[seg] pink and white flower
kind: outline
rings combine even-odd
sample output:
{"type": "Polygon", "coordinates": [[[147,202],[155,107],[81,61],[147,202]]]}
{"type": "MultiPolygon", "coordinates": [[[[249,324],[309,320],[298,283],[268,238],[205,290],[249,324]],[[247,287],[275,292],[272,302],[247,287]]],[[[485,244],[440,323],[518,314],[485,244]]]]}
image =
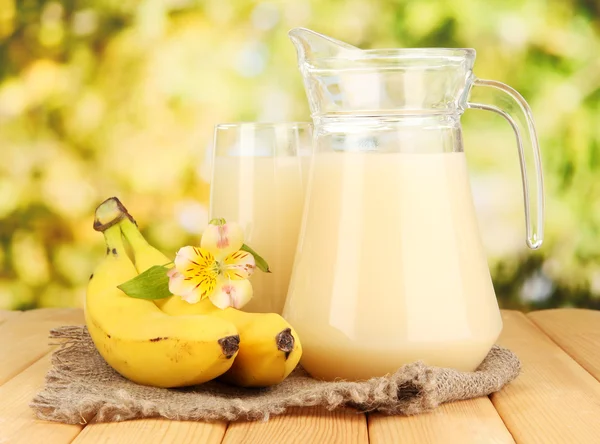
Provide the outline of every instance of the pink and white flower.
{"type": "Polygon", "coordinates": [[[202,236],[200,247],[188,246],[183,247],[177,252],[174,262],[174,267],[168,271],[170,292],[181,297],[189,303],[196,303],[208,297],[214,305],[222,309],[229,307],[242,308],[253,296],[252,286],[248,280],[256,268],[254,256],[247,252],[241,250],[243,243],[243,231],[237,223],[227,223],[218,220],[216,224],[210,223],[202,236]]]}

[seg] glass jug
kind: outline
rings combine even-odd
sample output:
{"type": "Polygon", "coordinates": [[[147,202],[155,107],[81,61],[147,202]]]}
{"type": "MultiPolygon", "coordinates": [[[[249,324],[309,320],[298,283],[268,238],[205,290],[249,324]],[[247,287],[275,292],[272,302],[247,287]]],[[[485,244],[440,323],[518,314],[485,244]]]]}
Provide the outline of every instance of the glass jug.
{"type": "Polygon", "coordinates": [[[299,27],[289,32],[295,46],[314,123],[314,148],[302,225],[284,314],[302,338],[304,351],[302,362],[307,371],[316,378],[360,380],[393,372],[404,364],[420,360],[430,365],[473,371],[482,362],[501,332],[502,322],[479,231],[469,183],[461,133],[460,116],[467,107],[499,112],[513,127],[519,151],[524,191],[527,243],[532,250],[540,247],[543,237],[543,187],[540,155],[532,117],[527,103],[515,90],[499,82],[478,79],[471,73],[476,53],[473,49],[415,49],[363,50],[299,27]],[[474,94],[487,98],[485,103],[474,94]]]}

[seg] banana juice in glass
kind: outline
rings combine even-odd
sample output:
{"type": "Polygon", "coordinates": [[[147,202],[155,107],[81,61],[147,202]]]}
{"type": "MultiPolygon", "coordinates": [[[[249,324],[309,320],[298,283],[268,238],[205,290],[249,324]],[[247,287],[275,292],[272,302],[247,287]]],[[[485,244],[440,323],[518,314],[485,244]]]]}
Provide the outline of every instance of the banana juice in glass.
{"type": "Polygon", "coordinates": [[[307,170],[311,152],[311,125],[307,123],[245,123],[218,125],[215,130],[215,145],[210,206],[210,219],[219,217],[240,223],[244,230],[245,242],[268,262],[271,273],[265,273],[258,270],[250,277],[254,292],[253,298],[243,309],[250,312],[272,312],[281,314],[287,293],[303,210],[307,170]]]}

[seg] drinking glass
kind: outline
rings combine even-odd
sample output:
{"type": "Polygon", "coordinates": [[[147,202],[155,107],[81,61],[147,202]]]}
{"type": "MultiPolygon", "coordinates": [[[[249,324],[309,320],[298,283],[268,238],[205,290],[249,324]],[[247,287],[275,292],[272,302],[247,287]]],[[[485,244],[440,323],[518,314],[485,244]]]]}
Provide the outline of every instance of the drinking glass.
{"type": "Polygon", "coordinates": [[[292,123],[234,123],[220,124],[215,127],[209,218],[222,218],[240,223],[244,231],[245,242],[268,262],[272,273],[265,273],[257,269],[250,279],[254,290],[253,299],[244,307],[244,311],[281,313],[285,302],[301,223],[309,161],[312,151],[312,124],[296,122],[292,123]]]}

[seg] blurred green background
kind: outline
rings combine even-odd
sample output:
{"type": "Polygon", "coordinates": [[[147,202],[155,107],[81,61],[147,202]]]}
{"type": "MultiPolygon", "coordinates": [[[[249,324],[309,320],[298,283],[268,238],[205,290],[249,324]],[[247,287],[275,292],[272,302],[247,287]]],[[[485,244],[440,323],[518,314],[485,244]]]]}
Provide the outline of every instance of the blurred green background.
{"type": "Polygon", "coordinates": [[[245,120],[276,121],[309,119],[303,87],[287,32],[293,26],[308,27],[364,48],[437,46],[470,47],[477,49],[476,76],[505,81],[523,94],[532,107],[542,147],[547,199],[546,241],[539,252],[526,250],[521,183],[514,137],[507,123],[492,113],[468,110],[463,118],[466,146],[478,214],[498,296],[503,307],[526,309],[561,306],[600,307],[600,3],[594,0],[394,1],[348,0],[279,1],[99,0],[78,1],[0,0],[0,308],[23,309],[44,306],[81,306],[88,275],[104,251],[101,236],[92,230],[92,211],[104,198],[117,194],[129,208],[152,243],[171,255],[180,246],[194,242],[206,223],[212,131],[215,123],[245,120]]]}

